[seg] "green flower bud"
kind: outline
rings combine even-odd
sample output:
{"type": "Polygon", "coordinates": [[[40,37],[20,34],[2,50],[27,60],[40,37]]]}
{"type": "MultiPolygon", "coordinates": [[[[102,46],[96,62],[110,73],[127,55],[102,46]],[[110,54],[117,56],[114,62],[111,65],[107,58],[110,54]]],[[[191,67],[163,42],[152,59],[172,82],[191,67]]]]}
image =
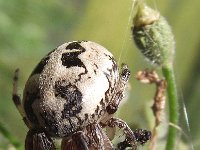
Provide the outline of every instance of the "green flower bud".
{"type": "Polygon", "coordinates": [[[136,15],[134,19],[134,25],[132,28],[132,32],[134,40],[137,46],[145,57],[151,61],[151,62],[160,66],[172,65],[173,61],[175,46],[174,37],[172,33],[171,29],[168,23],[164,17],[160,16],[159,12],[156,11],[152,9],[145,5],[145,7],[143,4],[143,7],[139,7],[136,15]]]}

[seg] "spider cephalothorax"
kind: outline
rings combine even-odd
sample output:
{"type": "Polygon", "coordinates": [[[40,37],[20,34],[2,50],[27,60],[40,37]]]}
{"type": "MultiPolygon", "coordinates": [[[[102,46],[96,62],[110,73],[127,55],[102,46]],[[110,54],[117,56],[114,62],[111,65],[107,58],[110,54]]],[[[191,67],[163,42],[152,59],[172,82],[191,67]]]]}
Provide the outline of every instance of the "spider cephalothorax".
{"type": "MultiPolygon", "coordinates": [[[[73,41],[61,45],[44,57],[33,71],[28,80],[25,86],[23,97],[23,103],[21,104],[20,98],[17,94],[17,90],[18,70],[17,70],[14,78],[13,99],[23,118],[30,130],[26,138],[26,149],[55,149],[55,148],[52,138],[63,138],[61,149],[113,149],[112,144],[102,129],[102,128],[107,126],[112,127],[118,127],[123,129],[126,137],[126,143],[124,147],[130,146],[131,147],[136,148],[137,142],[141,143],[136,136],[136,132],[132,132],[125,122],[112,116],[117,110],[120,103],[123,98],[124,91],[130,75],[130,72],[126,65],[123,65],[120,73],[115,60],[110,52],[96,43],[88,41],[73,41]],[[33,147],[34,144],[38,146],[33,147]]],[[[146,138],[141,138],[144,143],[150,138],[150,132],[142,131],[140,135],[146,138]]]]}

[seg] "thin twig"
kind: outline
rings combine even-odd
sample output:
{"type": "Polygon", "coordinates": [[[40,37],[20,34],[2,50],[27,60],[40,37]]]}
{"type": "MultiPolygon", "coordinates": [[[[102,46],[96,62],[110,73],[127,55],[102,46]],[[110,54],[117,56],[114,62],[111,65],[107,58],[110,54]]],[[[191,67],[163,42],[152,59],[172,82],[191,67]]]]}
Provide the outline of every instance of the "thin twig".
{"type": "Polygon", "coordinates": [[[155,84],[156,86],[156,92],[154,96],[154,103],[152,107],[152,110],[155,117],[155,124],[152,131],[152,137],[149,150],[156,150],[157,136],[157,132],[156,128],[158,127],[161,122],[161,119],[162,113],[165,107],[165,103],[166,99],[165,95],[166,87],[166,81],[164,79],[160,79],[155,71],[143,70],[145,71],[139,71],[136,76],[137,79],[143,83],[150,84],[155,84]]]}

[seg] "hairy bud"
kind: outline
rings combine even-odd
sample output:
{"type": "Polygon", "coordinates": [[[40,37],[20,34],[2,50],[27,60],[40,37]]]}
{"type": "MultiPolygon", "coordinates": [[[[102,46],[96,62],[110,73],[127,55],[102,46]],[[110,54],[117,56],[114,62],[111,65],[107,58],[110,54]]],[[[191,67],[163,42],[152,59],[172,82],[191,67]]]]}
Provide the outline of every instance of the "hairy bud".
{"type": "Polygon", "coordinates": [[[156,11],[152,9],[145,5],[146,6],[140,7],[139,6],[138,11],[134,19],[134,25],[132,29],[133,38],[137,46],[145,57],[149,60],[154,64],[161,66],[165,65],[169,65],[173,63],[174,52],[175,48],[174,36],[173,35],[170,27],[168,23],[164,17],[160,16],[159,12],[156,11]]]}

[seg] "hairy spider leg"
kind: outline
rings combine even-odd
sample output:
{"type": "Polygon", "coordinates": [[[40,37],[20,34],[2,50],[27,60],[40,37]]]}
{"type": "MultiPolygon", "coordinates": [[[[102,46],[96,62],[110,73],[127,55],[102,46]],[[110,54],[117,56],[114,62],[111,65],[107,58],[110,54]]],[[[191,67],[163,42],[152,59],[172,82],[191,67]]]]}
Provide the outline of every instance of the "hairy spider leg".
{"type": "Polygon", "coordinates": [[[12,99],[17,109],[21,116],[22,116],[23,120],[28,127],[31,128],[31,124],[29,122],[26,117],[25,112],[22,105],[20,96],[19,95],[17,92],[18,88],[19,73],[19,69],[16,69],[14,74],[13,81],[13,86],[12,99]]]}
{"type": "Polygon", "coordinates": [[[113,126],[114,128],[117,127],[123,130],[123,131],[125,135],[125,140],[130,144],[133,149],[134,150],[138,149],[137,148],[137,140],[134,133],[126,123],[127,122],[125,122],[122,120],[118,118],[112,118],[106,122],[106,125],[112,128],[113,126]]]}
{"type": "Polygon", "coordinates": [[[127,65],[123,64],[122,65],[122,70],[120,74],[119,80],[116,86],[115,91],[114,97],[112,99],[108,105],[106,109],[106,110],[108,113],[109,114],[114,114],[117,110],[121,101],[122,100],[124,96],[124,92],[127,84],[130,77],[130,70],[129,70],[127,65]]]}
{"type": "Polygon", "coordinates": [[[61,146],[61,150],[89,150],[89,149],[86,137],[82,131],[78,131],[78,132],[74,134],[70,137],[63,138],[62,141],[61,146]]]}
{"type": "MultiPolygon", "coordinates": [[[[106,108],[107,114],[107,118],[106,116],[103,120],[102,119],[100,123],[103,127],[105,123],[105,122],[111,118],[112,118],[114,113],[118,110],[119,105],[122,100],[124,96],[124,92],[127,84],[130,77],[130,70],[129,70],[127,65],[126,64],[122,64],[122,69],[120,74],[119,79],[116,86],[114,90],[115,90],[115,93],[111,100],[106,108]]],[[[116,130],[115,127],[109,128],[111,127],[106,126],[106,131],[110,140],[112,140],[114,138],[116,130]]]]}
{"type": "Polygon", "coordinates": [[[72,137],[67,137],[62,140],[61,149],[62,150],[113,150],[113,146],[112,144],[105,133],[103,131],[99,124],[95,123],[91,123],[93,124],[90,124],[86,127],[84,133],[83,131],[79,131],[71,136],[72,137]]]}

